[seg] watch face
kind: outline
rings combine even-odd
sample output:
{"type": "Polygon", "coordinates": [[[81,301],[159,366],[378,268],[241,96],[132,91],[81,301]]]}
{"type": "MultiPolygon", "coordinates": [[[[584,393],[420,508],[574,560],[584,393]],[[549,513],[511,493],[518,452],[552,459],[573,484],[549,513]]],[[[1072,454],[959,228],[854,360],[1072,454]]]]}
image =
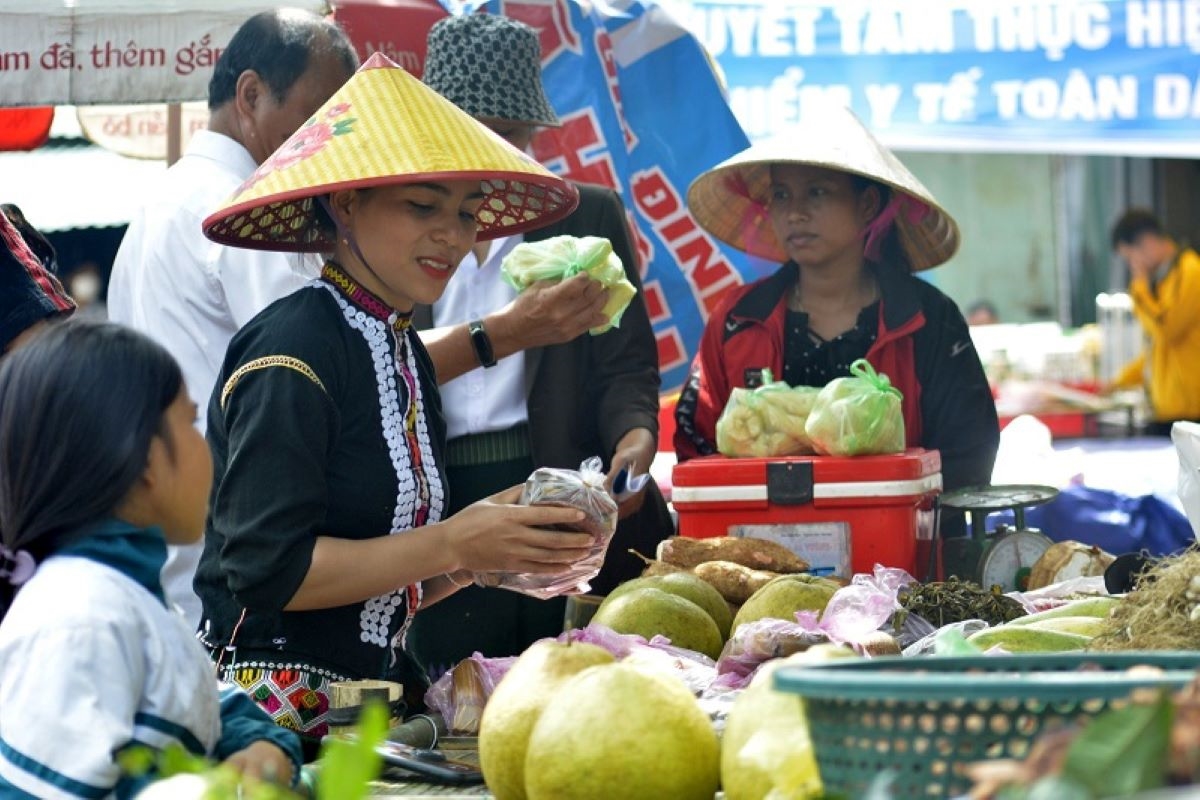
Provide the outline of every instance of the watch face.
{"type": "Polygon", "coordinates": [[[1050,546],[1052,542],[1041,533],[1030,531],[1017,531],[1007,534],[1002,534],[985,552],[980,561],[980,583],[985,589],[998,584],[1004,592],[1027,589],[1030,569],[1050,546]]]}

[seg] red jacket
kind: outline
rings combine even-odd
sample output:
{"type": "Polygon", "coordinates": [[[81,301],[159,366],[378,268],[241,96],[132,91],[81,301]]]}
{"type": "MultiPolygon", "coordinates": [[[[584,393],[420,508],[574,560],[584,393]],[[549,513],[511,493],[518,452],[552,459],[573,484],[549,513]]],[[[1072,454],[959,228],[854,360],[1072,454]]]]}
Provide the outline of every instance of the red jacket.
{"type": "MultiPolygon", "coordinates": [[[[865,357],[878,372],[885,374],[902,393],[907,444],[941,451],[945,489],[989,483],[1000,434],[991,392],[964,319],[953,301],[927,282],[886,266],[878,270],[881,299],[877,337],[865,357]]],[[[707,323],[693,367],[677,404],[674,445],[679,460],[715,453],[715,426],[733,388],[744,385],[745,372],[768,367],[776,377],[784,374],[784,326],[787,295],[798,279],[798,267],[790,261],[770,277],[729,292],[707,323]]]]}

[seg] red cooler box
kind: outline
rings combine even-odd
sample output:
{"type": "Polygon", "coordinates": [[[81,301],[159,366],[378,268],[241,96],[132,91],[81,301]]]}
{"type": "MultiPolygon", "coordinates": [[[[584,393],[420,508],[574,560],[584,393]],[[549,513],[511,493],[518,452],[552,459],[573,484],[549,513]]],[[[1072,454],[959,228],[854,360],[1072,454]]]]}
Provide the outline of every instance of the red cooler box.
{"type": "Polygon", "coordinates": [[[856,573],[871,573],[876,563],[904,569],[918,578],[925,573],[934,524],[933,504],[942,487],[940,454],[935,450],[911,449],[900,455],[850,457],[808,456],[777,458],[731,458],[716,456],[693,459],[675,466],[672,475],[672,502],[678,514],[680,535],[687,537],[743,536],[768,539],[784,544],[810,562],[815,572],[847,578],[856,573]]]}

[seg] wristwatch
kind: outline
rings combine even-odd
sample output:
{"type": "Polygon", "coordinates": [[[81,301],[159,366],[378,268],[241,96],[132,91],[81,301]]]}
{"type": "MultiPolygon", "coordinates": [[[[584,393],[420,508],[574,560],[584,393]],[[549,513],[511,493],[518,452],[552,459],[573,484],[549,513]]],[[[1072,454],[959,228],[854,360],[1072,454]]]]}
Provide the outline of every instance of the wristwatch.
{"type": "Polygon", "coordinates": [[[482,320],[477,319],[468,322],[468,332],[477,358],[482,367],[488,368],[497,364],[491,340],[486,331],[482,320]]]}

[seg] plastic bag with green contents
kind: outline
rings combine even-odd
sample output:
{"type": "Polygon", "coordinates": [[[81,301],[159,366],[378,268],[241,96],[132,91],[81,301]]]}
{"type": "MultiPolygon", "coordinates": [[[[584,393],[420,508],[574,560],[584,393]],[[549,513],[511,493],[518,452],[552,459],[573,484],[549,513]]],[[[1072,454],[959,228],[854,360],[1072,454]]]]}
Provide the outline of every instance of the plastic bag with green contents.
{"type": "Polygon", "coordinates": [[[735,388],[716,425],[716,438],[719,452],[729,457],[772,457],[810,454],[814,452],[812,443],[805,430],[805,424],[820,389],[813,387],[791,387],[783,381],[774,381],[770,370],[763,370],[764,385],[753,389],[735,388]]]}
{"type": "Polygon", "coordinates": [[[501,272],[506,282],[520,293],[536,282],[565,280],[583,271],[608,290],[608,300],[603,309],[609,324],[589,330],[593,336],[619,326],[621,317],[637,290],[626,277],[621,259],[613,251],[609,240],[599,237],[578,237],[563,235],[539,241],[520,243],[505,257],[501,265],[501,272]]]}
{"type": "Polygon", "coordinates": [[[818,453],[837,456],[847,456],[901,453],[905,448],[905,430],[902,411],[902,393],[890,384],[887,376],[876,372],[864,358],[851,363],[850,376],[834,379],[821,390],[807,419],[805,429],[818,453]]]}

